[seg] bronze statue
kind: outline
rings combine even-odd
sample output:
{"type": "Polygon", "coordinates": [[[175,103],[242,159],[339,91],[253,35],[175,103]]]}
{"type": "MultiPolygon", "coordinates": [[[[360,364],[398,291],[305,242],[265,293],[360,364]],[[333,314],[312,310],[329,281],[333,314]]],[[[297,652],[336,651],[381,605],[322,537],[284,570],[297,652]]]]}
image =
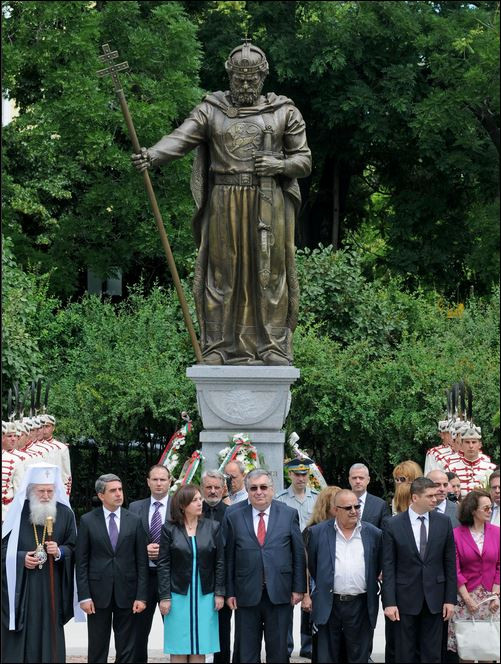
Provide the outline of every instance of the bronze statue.
{"type": "Polygon", "coordinates": [[[268,70],[268,63],[262,50],[245,40],[243,44],[232,51],[225,65],[229,77],[230,91],[208,94],[180,126],[153,146],[132,156],[134,164],[139,171],[180,158],[196,147],[191,186],[198,210],[193,221],[194,233],[199,249],[195,271],[194,292],[200,329],[203,362],[212,365],[288,365],[292,363],[292,334],[297,322],[299,291],[294,258],[294,227],[301,200],[297,178],[307,176],[311,170],[311,154],[307,144],[304,121],[291,99],[271,93],[260,95],[268,70]]]}

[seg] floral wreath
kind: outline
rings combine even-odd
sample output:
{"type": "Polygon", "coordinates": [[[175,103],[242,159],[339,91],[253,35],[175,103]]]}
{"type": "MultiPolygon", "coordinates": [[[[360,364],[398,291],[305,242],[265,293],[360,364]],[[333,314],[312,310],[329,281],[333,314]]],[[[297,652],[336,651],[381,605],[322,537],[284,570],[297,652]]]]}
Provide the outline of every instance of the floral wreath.
{"type": "Polygon", "coordinates": [[[218,454],[218,459],[220,463],[219,471],[223,472],[226,465],[232,461],[239,461],[244,465],[246,473],[261,466],[259,456],[256,448],[252,443],[248,435],[244,433],[238,433],[232,436],[232,445],[224,448],[218,454]]]}
{"type": "Polygon", "coordinates": [[[159,459],[157,464],[165,466],[168,469],[171,476],[173,476],[175,469],[179,466],[180,460],[179,450],[185,445],[187,435],[192,429],[192,422],[187,412],[183,411],[180,416],[184,421],[184,423],[171,437],[159,459]]]}
{"type": "MultiPolygon", "coordinates": [[[[320,491],[328,486],[318,465],[313,461],[309,466],[308,483],[309,487],[317,491],[320,491]]],[[[306,459],[311,461],[310,457],[298,447],[298,443],[299,437],[295,431],[289,436],[289,442],[292,448],[293,457],[289,458],[284,461],[284,466],[293,459],[306,459]]]]}
{"type": "Polygon", "coordinates": [[[200,485],[201,477],[202,464],[205,460],[205,459],[200,450],[196,450],[192,454],[190,458],[185,461],[179,477],[172,485],[169,492],[172,495],[177,491],[179,487],[193,482],[200,485]]]}

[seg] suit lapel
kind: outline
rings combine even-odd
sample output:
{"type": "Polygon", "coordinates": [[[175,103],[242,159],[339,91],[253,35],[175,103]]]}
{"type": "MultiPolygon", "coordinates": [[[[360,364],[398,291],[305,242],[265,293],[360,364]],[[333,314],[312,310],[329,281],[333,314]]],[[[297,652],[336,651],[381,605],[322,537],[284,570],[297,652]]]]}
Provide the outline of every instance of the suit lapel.
{"type": "MultiPolygon", "coordinates": [[[[129,527],[129,514],[121,507],[120,514],[120,528],[116,546],[115,553],[118,551],[127,532],[129,527]]],[[[111,541],[110,544],[111,547],[111,541]]]]}
{"type": "Polygon", "coordinates": [[[272,531],[271,529],[272,525],[274,527],[278,519],[278,511],[279,509],[276,503],[273,500],[270,507],[268,522],[268,526],[266,530],[265,545],[271,536],[272,531]]]}
{"type": "Polygon", "coordinates": [[[361,527],[361,537],[363,545],[364,552],[365,574],[365,578],[368,587],[369,571],[369,555],[371,544],[370,537],[367,529],[362,522],[361,527]]]}
{"type": "Polygon", "coordinates": [[[149,512],[151,501],[150,497],[149,499],[145,499],[141,508],[141,518],[143,526],[148,538],[148,542],[150,541],[149,534],[149,512]]]}
{"type": "MultiPolygon", "coordinates": [[[[481,557],[482,554],[480,552],[474,540],[469,528],[465,525],[464,529],[466,532],[465,541],[468,546],[473,550],[478,557],[481,557]]],[[[485,548],[486,541],[486,537],[484,540],[484,546],[485,548]]]]}
{"type": "Polygon", "coordinates": [[[108,547],[110,552],[113,553],[113,548],[110,539],[107,525],[106,520],[104,513],[103,507],[96,510],[97,514],[97,521],[98,527],[102,532],[101,538],[103,542],[105,542],[107,547],[108,547]]]}
{"type": "MultiPolygon", "coordinates": [[[[333,518],[332,520],[328,522],[327,529],[328,546],[331,558],[332,570],[334,571],[336,568],[335,564],[336,558],[336,531],[334,525],[335,522],[333,518]]],[[[334,586],[334,577],[332,580],[334,586]]]]}
{"type": "MultiPolygon", "coordinates": [[[[259,543],[255,534],[254,529],[253,518],[252,505],[249,505],[244,508],[244,521],[249,532],[251,538],[259,547],[259,543]]],[[[268,524],[269,526],[270,518],[268,524]]],[[[271,519],[271,513],[270,516],[271,519]]]]}
{"type": "Polygon", "coordinates": [[[417,547],[408,511],[404,513],[403,526],[406,536],[413,551],[419,560],[419,561],[423,562],[422,561],[419,551],[417,547]]]}
{"type": "Polygon", "coordinates": [[[363,518],[367,519],[368,517],[372,515],[370,494],[366,493],[362,514],[360,518],[363,519],[363,518]]]}

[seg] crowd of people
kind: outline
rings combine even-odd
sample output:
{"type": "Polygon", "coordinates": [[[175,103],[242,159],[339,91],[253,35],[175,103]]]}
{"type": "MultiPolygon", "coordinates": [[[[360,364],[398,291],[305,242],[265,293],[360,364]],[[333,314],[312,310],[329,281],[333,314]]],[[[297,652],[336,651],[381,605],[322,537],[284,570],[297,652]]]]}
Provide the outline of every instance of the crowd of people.
{"type": "Polygon", "coordinates": [[[37,426],[22,429],[3,422],[2,449],[10,472],[3,473],[2,580],[2,662],[65,662],[64,624],[72,617],[88,620],[88,662],[106,662],[113,628],[117,662],[148,662],[148,639],[157,606],[164,620],[164,650],[173,662],[203,662],[207,654],[214,653],[214,662],[260,662],[263,638],[268,662],[287,662],[294,648],[292,629],[294,606],[301,610],[300,655],[316,662],[369,662],[380,604],[385,616],[385,662],[458,662],[462,646],[455,625],[469,621],[499,620],[500,562],[499,521],[500,471],[481,450],[481,431],[470,422],[438,424],[443,444],[428,451],[424,473],[417,461],[405,460],[393,468],[395,490],[391,505],[368,492],[371,471],[360,462],[350,468],[345,487],[330,486],[318,492],[308,486],[309,460],[296,458],[287,465],[290,487],[276,494],[271,472],[259,467],[247,473],[239,461],[230,461],[223,470],[204,470],[200,485],[184,484],[171,496],[171,476],[165,465],[153,465],[147,476],[148,497],[125,506],[122,480],[111,472],[96,479],[95,490],[101,506],[82,516],[77,528],[69,500],[71,473],[64,453],[57,458],[52,419],[47,430],[37,426]]]}

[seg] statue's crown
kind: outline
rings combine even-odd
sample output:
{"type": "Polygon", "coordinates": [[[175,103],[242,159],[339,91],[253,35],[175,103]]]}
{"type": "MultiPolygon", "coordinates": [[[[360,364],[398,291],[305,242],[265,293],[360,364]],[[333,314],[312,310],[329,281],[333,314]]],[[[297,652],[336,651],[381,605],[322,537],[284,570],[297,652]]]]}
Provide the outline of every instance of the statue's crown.
{"type": "Polygon", "coordinates": [[[232,50],[225,64],[225,68],[228,73],[250,73],[263,72],[267,74],[269,69],[265,54],[261,49],[251,43],[249,39],[244,39],[243,44],[232,50]]]}

